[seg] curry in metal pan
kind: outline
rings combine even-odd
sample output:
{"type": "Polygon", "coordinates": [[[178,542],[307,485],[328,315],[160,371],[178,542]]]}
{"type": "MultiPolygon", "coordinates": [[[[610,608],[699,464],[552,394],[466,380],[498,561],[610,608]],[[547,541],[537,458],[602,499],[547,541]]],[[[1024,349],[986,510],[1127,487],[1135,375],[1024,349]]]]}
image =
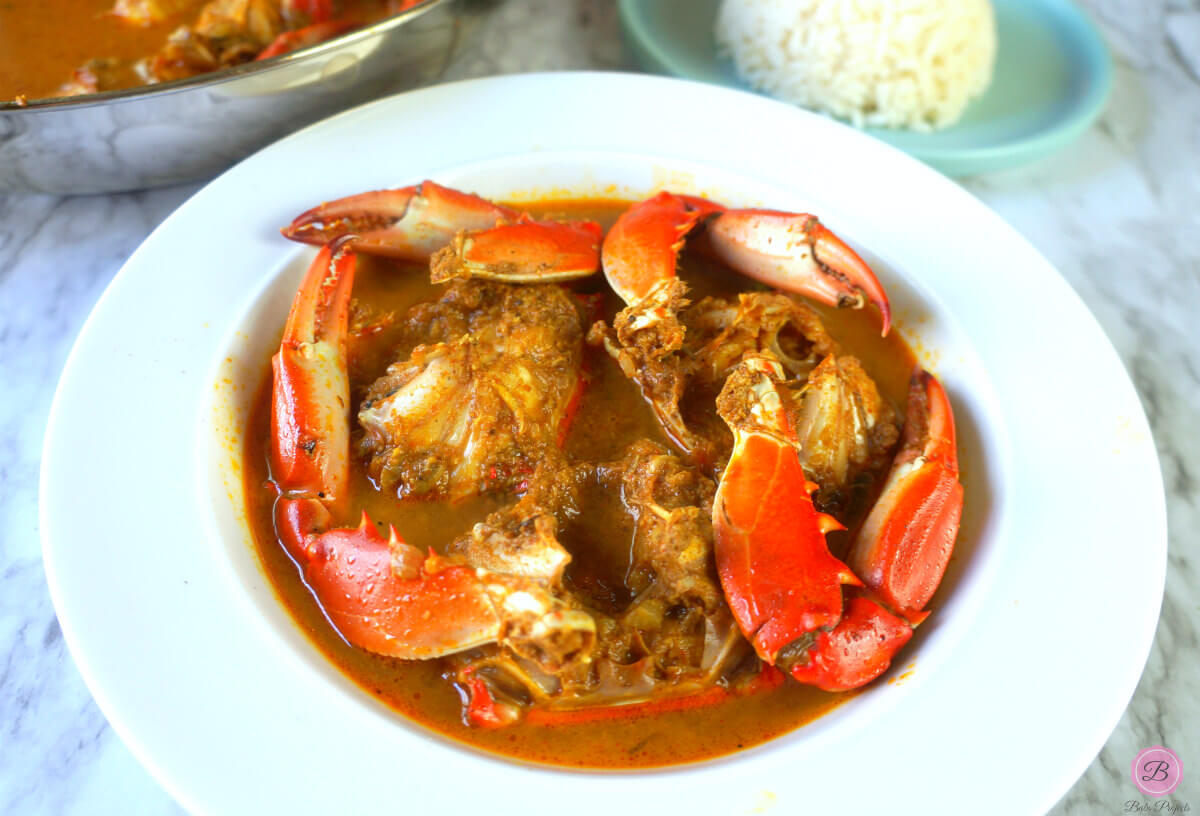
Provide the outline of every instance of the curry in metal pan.
{"type": "Polygon", "coordinates": [[[0,101],[19,101],[94,93],[182,79],[280,55],[327,40],[419,4],[420,0],[47,0],[9,0],[0,4],[0,101]]]}

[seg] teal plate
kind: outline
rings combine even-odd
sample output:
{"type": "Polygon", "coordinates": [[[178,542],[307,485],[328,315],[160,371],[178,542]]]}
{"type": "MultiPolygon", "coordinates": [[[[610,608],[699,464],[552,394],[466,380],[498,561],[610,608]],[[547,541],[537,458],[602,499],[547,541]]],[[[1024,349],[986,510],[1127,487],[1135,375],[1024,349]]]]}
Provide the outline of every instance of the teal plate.
{"type": "MultiPolygon", "coordinates": [[[[985,94],[970,104],[956,125],[930,133],[866,127],[865,131],[950,175],[966,175],[1010,167],[1049,155],[1078,137],[1102,111],[1112,86],[1112,63],[1103,39],[1086,15],[1068,0],[993,0],[997,19],[998,49],[994,80],[985,94]]],[[[626,39],[636,59],[648,71],[750,90],[737,76],[730,60],[717,56],[712,29],[719,0],[619,0],[620,16],[626,39]]]]}

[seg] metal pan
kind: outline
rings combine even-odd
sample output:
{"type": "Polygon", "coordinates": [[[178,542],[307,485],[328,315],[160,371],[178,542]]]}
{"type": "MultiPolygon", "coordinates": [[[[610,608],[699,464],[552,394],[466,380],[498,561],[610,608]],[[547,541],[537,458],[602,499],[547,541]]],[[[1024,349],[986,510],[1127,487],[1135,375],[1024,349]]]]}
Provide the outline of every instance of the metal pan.
{"type": "Polygon", "coordinates": [[[280,57],[173,82],[77,97],[31,101],[28,105],[0,104],[0,191],[31,191],[72,194],[124,191],[171,184],[210,176],[290,131],[360,102],[437,81],[462,44],[471,22],[465,11],[473,0],[427,0],[423,4],[372,25],[318,45],[280,57]]]}

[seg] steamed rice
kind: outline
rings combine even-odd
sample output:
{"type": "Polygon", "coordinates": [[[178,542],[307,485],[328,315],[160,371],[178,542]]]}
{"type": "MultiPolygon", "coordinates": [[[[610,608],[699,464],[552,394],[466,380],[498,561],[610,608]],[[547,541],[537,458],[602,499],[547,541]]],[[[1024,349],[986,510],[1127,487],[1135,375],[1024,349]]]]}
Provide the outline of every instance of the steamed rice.
{"type": "Polygon", "coordinates": [[[719,48],[731,57],[739,73],[750,85],[775,97],[864,125],[928,130],[947,126],[958,120],[969,101],[983,92],[991,81],[996,49],[995,20],[990,0],[723,0],[714,28],[719,48]]]}

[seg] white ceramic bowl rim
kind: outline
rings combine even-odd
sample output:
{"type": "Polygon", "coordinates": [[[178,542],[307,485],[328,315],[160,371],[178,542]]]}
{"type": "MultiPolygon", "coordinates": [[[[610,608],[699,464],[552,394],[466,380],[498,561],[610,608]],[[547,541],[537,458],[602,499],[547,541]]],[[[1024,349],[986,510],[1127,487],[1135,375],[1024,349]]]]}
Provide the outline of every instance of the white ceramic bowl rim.
{"type": "Polygon", "coordinates": [[[636,800],[639,809],[688,803],[706,812],[740,812],[772,804],[791,810],[846,807],[940,811],[968,803],[979,813],[1046,810],[1085,768],[1117,721],[1141,673],[1157,620],[1165,567],[1165,503],[1152,440],[1133,387],[1099,327],[1061,277],[1019,235],[961,189],[893,149],[841,125],[754,96],[680,81],[627,75],[547,74],[487,79],[436,87],[368,105],[313,126],[257,154],[214,181],[161,225],[118,274],[88,320],[66,366],[50,418],[42,475],[42,526],[47,574],[66,640],[101,708],[132,749],[186,806],[200,812],[299,810],[405,805],[442,810],[467,776],[497,812],[604,811],[636,800]],[[311,254],[283,243],[274,230],[312,202],[428,177],[494,195],[520,190],[641,194],[662,187],[723,195],[730,202],[813,210],[878,265],[904,330],[949,389],[961,417],[964,444],[983,457],[965,480],[979,511],[972,551],[917,649],[913,676],[865,695],[806,729],[735,758],[664,772],[605,774],[565,772],[495,760],[422,735],[372,703],[319,659],[278,610],[221,507],[237,509],[228,464],[237,453],[213,447],[214,434],[245,399],[256,364],[241,354],[270,347],[290,287],[311,254]],[[1096,513],[1097,499],[1120,483],[1123,502],[1096,513]],[[979,801],[980,781],[1020,780],[979,801]],[[107,397],[115,380],[138,399],[107,397]]]}

